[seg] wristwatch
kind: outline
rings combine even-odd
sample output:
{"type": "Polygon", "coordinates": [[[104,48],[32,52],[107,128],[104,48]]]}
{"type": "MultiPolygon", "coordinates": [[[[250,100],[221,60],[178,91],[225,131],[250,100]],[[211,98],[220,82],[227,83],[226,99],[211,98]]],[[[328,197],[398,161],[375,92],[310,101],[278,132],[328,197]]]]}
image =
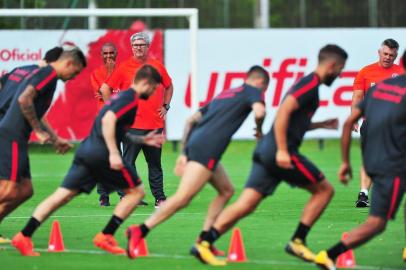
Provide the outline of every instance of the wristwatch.
{"type": "Polygon", "coordinates": [[[163,107],[168,111],[170,109],[170,105],[168,104],[163,104],[163,107]]]}

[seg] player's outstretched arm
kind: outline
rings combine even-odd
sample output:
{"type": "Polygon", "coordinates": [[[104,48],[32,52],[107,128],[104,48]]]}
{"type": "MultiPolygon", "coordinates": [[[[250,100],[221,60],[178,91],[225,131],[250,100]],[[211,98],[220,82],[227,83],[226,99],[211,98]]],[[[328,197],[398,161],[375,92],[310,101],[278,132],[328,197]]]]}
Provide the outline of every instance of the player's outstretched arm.
{"type": "Polygon", "coordinates": [[[293,167],[290,156],[288,151],[287,140],[287,130],[289,123],[290,117],[293,112],[299,108],[299,104],[297,100],[292,95],[288,95],[283,102],[277,112],[274,124],[274,133],[277,146],[276,161],[278,166],[288,169],[293,167]]]}
{"type": "Polygon", "coordinates": [[[362,111],[358,108],[354,108],[351,113],[351,114],[347,119],[344,124],[342,133],[341,142],[342,165],[339,170],[338,175],[340,180],[343,184],[347,184],[352,177],[352,172],[350,162],[350,153],[351,137],[351,133],[353,125],[357,122],[362,115],[362,111]]]}
{"type": "Polygon", "coordinates": [[[266,109],[263,103],[261,102],[254,102],[256,103],[252,104],[252,109],[254,113],[256,126],[254,136],[258,139],[259,139],[263,136],[262,127],[266,114],[266,109]]]}
{"type": "Polygon", "coordinates": [[[159,148],[161,147],[165,140],[165,136],[161,133],[160,132],[159,134],[157,130],[150,132],[144,136],[136,135],[128,133],[125,135],[128,140],[135,144],[143,144],[159,148]]]}
{"type": "Polygon", "coordinates": [[[312,122],[310,126],[309,130],[319,129],[320,128],[336,130],[338,129],[338,118],[333,118],[318,122],[312,122]]]}
{"type": "Polygon", "coordinates": [[[45,117],[41,120],[43,127],[43,129],[50,134],[50,138],[49,141],[53,144],[55,148],[57,153],[62,154],[66,153],[68,151],[72,148],[73,148],[73,145],[66,140],[58,136],[51,126],[49,124],[45,117]]]}
{"type": "Polygon", "coordinates": [[[51,136],[48,132],[43,130],[43,126],[41,122],[38,118],[35,109],[33,101],[37,94],[37,93],[33,85],[28,85],[20,95],[18,99],[19,104],[22,112],[27,121],[31,126],[39,141],[42,144],[49,140],[51,136]]]}
{"type": "Polygon", "coordinates": [[[118,170],[122,169],[123,167],[123,162],[119,151],[117,145],[115,137],[116,126],[117,118],[114,112],[110,111],[107,111],[104,115],[101,121],[102,125],[102,133],[107,147],[109,152],[109,160],[111,169],[118,170]]]}

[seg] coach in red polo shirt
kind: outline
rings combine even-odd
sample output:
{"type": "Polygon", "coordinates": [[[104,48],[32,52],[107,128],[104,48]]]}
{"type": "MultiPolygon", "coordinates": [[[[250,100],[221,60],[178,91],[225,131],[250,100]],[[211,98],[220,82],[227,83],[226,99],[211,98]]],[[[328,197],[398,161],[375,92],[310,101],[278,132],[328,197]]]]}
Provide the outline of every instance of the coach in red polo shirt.
{"type": "MultiPolygon", "coordinates": [[[[145,134],[153,130],[158,130],[158,132],[163,132],[165,117],[169,109],[173,91],[172,81],[167,72],[163,64],[156,60],[148,58],[148,52],[150,40],[147,34],[142,31],[131,36],[130,40],[132,48],[133,57],[123,62],[101,88],[101,92],[104,99],[108,99],[113,90],[126,90],[131,84],[135,74],[139,68],[145,64],[151,65],[157,69],[163,79],[163,83],[159,85],[154,94],[150,96],[147,100],[140,100],[136,117],[137,121],[134,123],[129,132],[138,135],[145,134]]],[[[135,160],[142,149],[148,165],[149,175],[149,180],[151,191],[155,199],[155,206],[158,207],[166,198],[163,188],[163,175],[161,163],[161,157],[162,149],[143,145],[135,145],[131,143],[124,143],[123,152],[124,159],[131,164],[135,164],[135,160]]]]}

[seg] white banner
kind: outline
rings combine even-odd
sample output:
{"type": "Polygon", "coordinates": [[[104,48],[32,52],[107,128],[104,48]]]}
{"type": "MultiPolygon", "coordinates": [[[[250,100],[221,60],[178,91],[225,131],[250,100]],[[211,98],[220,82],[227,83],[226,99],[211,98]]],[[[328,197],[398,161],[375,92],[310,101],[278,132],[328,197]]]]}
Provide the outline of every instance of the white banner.
{"type": "MultiPolygon", "coordinates": [[[[406,28],[401,28],[381,29],[318,29],[242,30],[200,30],[198,37],[198,90],[199,104],[204,104],[225,89],[242,84],[245,72],[253,65],[262,65],[270,72],[271,78],[270,85],[266,94],[267,116],[264,126],[264,131],[268,131],[273,121],[278,106],[284,94],[297,79],[313,71],[317,64],[317,55],[320,48],[329,43],[337,44],[345,49],[350,56],[341,77],[336,80],[330,88],[323,85],[320,89],[321,106],[313,118],[314,122],[337,116],[340,121],[340,127],[338,131],[317,130],[307,133],[306,137],[319,138],[338,138],[341,131],[341,125],[349,114],[353,80],[359,69],[378,60],[377,52],[383,40],[390,38],[397,40],[401,46],[399,54],[404,52],[406,41],[406,28]]],[[[165,65],[173,79],[174,89],[174,94],[167,120],[167,135],[169,140],[177,140],[181,138],[186,118],[192,113],[190,109],[190,89],[188,92],[188,78],[190,69],[189,50],[189,34],[187,30],[166,30],[165,35],[165,65]]],[[[235,139],[246,139],[253,138],[254,121],[252,114],[235,135],[235,139]]]]}

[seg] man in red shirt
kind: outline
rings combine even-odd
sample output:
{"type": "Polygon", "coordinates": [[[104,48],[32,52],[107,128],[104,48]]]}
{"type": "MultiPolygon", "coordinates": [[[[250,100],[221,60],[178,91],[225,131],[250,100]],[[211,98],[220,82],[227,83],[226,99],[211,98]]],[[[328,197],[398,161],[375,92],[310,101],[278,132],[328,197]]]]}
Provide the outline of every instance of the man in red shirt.
{"type": "MultiPolygon", "coordinates": [[[[362,101],[368,89],[376,84],[376,83],[388,78],[395,77],[403,73],[402,68],[394,63],[398,53],[399,46],[398,42],[392,39],[385,39],[383,42],[378,52],[379,57],[378,62],[368,65],[361,69],[354,80],[353,89],[353,93],[351,111],[355,108],[360,101],[362,101]]],[[[358,198],[356,202],[356,207],[369,207],[368,193],[371,185],[371,180],[365,171],[363,166],[360,167],[360,175],[361,189],[358,195],[358,198]]],[[[360,128],[361,142],[361,147],[363,144],[364,139],[365,141],[364,135],[367,123],[365,118],[360,128]]],[[[353,131],[358,132],[358,122],[353,126],[353,131]]]]}
{"type": "MultiPolygon", "coordinates": [[[[148,57],[148,53],[150,42],[149,36],[142,31],[131,36],[130,40],[132,48],[133,57],[123,62],[106,82],[101,86],[101,93],[104,100],[110,97],[113,90],[121,90],[126,89],[131,85],[134,75],[140,67],[146,64],[150,65],[157,69],[162,77],[162,84],[159,85],[154,93],[146,100],[140,100],[135,122],[129,131],[131,134],[140,135],[146,134],[153,130],[163,131],[165,117],[170,107],[170,103],[173,92],[172,80],[169,76],[163,64],[158,61],[148,57]]],[[[161,157],[162,149],[141,145],[130,144],[123,141],[123,156],[125,161],[134,164],[139,153],[142,149],[148,165],[150,188],[155,199],[155,206],[158,207],[166,198],[163,188],[163,175],[161,163],[161,157]]]]}
{"type": "MultiPolygon", "coordinates": [[[[103,65],[93,71],[90,77],[92,89],[93,89],[94,95],[97,101],[97,114],[104,105],[104,101],[100,91],[102,84],[111,77],[116,68],[117,48],[113,43],[107,42],[102,45],[101,52],[101,56],[103,60],[103,65]]],[[[100,206],[110,206],[109,198],[109,194],[103,184],[99,182],[97,185],[97,192],[99,195],[99,200],[100,206]]],[[[120,190],[118,190],[118,195],[122,198],[125,194],[120,190]]]]}

